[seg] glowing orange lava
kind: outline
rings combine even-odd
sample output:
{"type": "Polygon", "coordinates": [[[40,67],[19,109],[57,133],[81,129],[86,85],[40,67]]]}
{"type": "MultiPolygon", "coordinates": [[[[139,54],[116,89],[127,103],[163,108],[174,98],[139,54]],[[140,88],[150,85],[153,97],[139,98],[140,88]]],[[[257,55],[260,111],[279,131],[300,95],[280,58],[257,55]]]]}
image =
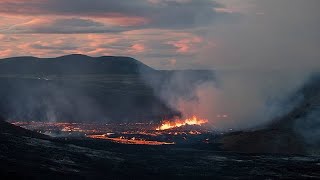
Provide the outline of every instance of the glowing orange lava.
{"type": "Polygon", "coordinates": [[[123,136],[115,138],[111,138],[105,135],[88,135],[87,137],[94,139],[103,139],[111,141],[117,143],[124,144],[128,144],[145,145],[173,145],[176,143],[172,142],[167,142],[155,141],[140,139],[134,137],[130,139],[127,139],[124,137],[123,136]]]}
{"type": "Polygon", "coordinates": [[[180,120],[180,119],[172,121],[165,120],[160,127],[156,128],[156,130],[165,130],[179,127],[187,125],[197,125],[202,126],[200,125],[208,123],[208,119],[200,119],[195,116],[191,117],[193,118],[188,118],[184,120],[180,120]]]}

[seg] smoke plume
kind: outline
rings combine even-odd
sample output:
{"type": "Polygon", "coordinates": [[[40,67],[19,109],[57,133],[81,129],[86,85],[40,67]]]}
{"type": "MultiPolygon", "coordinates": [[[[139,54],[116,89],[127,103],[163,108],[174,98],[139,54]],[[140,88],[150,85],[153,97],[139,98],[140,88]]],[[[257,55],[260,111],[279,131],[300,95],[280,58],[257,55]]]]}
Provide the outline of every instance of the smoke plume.
{"type": "Polygon", "coordinates": [[[146,80],[151,83],[158,94],[163,100],[186,116],[193,114],[209,119],[213,127],[222,130],[231,128],[238,129],[246,129],[264,126],[276,118],[287,113],[303,100],[303,96],[295,94],[295,98],[291,98],[304,84],[312,72],[318,71],[320,66],[319,60],[320,54],[318,50],[320,46],[319,22],[320,14],[315,7],[319,7],[320,2],[313,0],[304,1],[294,0],[274,0],[266,1],[252,0],[247,2],[255,5],[246,10],[236,22],[230,22],[213,26],[209,31],[199,30],[199,34],[214,42],[214,46],[208,46],[198,55],[195,61],[198,68],[212,69],[215,73],[214,81],[198,81],[190,84],[190,79],[195,79],[193,74],[181,74],[181,72],[174,72],[169,81],[158,81],[149,75],[146,80]],[[156,82],[161,83],[160,87],[156,82]]]}

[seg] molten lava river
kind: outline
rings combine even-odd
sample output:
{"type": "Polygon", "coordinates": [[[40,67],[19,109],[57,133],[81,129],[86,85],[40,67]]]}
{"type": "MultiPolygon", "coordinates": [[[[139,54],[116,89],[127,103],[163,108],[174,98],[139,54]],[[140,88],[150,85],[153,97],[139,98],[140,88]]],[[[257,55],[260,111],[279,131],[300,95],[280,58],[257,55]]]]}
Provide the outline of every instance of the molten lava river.
{"type": "Polygon", "coordinates": [[[163,120],[160,124],[152,123],[132,123],[110,124],[67,123],[25,122],[15,122],[14,124],[22,127],[28,129],[54,137],[61,138],[80,138],[99,139],[109,141],[115,143],[126,144],[149,145],[165,145],[182,144],[209,143],[217,134],[212,132],[212,130],[207,127],[208,120],[199,118],[195,116],[185,119],[163,120]]]}

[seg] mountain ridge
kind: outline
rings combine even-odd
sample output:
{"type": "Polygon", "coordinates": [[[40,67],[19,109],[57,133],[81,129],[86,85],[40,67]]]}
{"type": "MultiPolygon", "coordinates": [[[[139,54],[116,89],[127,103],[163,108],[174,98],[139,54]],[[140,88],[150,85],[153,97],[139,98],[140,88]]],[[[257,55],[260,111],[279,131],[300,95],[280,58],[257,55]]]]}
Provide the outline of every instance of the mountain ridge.
{"type": "Polygon", "coordinates": [[[13,57],[2,59],[0,61],[0,74],[35,74],[46,75],[55,74],[59,75],[72,74],[138,74],[142,71],[143,72],[147,72],[154,71],[154,69],[146,65],[135,59],[130,57],[120,56],[109,56],[93,57],[85,55],[79,54],[73,54],[52,58],[41,58],[30,56],[13,57]]]}

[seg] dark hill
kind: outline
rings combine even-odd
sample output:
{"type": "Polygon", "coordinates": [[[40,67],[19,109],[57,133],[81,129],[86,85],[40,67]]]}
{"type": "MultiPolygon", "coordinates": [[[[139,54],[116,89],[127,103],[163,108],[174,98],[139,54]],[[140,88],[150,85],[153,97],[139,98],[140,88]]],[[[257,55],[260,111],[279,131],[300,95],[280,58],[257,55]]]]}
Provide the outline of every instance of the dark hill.
{"type": "Polygon", "coordinates": [[[55,58],[17,57],[0,60],[0,113],[7,119],[14,121],[68,121],[72,122],[87,121],[102,121],[106,122],[115,121],[144,121],[157,120],[175,115],[178,115],[176,111],[170,108],[155,95],[152,88],[146,84],[143,77],[141,77],[141,73],[158,74],[157,71],[130,57],[117,57],[113,56],[93,57],[82,55],[68,55],[55,58]]]}
{"type": "Polygon", "coordinates": [[[49,139],[49,137],[45,135],[22,128],[9,123],[5,121],[4,120],[4,119],[0,117],[0,135],[2,138],[3,134],[8,134],[12,136],[16,136],[20,137],[20,136],[36,138],[43,139],[49,139]]]}
{"type": "Polygon", "coordinates": [[[318,74],[311,78],[305,85],[292,96],[293,99],[303,97],[300,103],[287,114],[277,119],[266,128],[261,130],[246,132],[240,132],[228,134],[221,139],[222,145],[223,148],[231,151],[250,153],[272,153],[299,154],[312,153],[318,154],[320,151],[320,122],[319,118],[320,112],[320,75],[318,74]]]}
{"type": "Polygon", "coordinates": [[[102,56],[104,57],[92,57],[81,55],[74,54],[55,58],[47,58],[25,57],[16,57],[0,60],[0,74],[29,74],[46,75],[53,74],[57,75],[72,74],[137,74],[141,71],[152,71],[153,69],[132,58],[128,57],[102,56]]]}

